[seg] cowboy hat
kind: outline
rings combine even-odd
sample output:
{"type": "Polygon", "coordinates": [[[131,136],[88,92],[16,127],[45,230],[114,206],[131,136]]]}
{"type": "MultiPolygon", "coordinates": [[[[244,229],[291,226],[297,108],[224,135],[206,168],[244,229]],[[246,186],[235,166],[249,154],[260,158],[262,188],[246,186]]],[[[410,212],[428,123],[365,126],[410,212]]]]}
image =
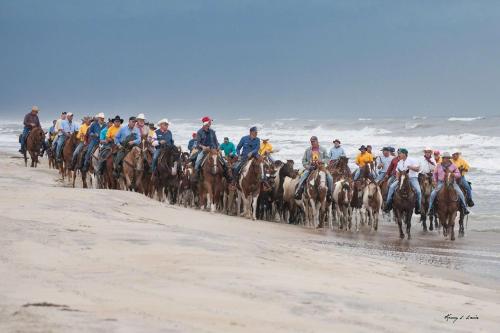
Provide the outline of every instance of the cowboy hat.
{"type": "Polygon", "coordinates": [[[442,152],[444,153],[440,156],[443,158],[451,158],[451,154],[448,152],[442,152]]]}
{"type": "Polygon", "coordinates": [[[120,117],[118,114],[117,116],[113,117],[115,118],[109,119],[114,122],[116,121],[120,121],[120,123],[123,123],[124,120],[121,118],[120,117]]]}
{"type": "Polygon", "coordinates": [[[389,151],[390,152],[391,151],[390,147],[384,147],[380,150],[383,151],[389,151]]]}
{"type": "Polygon", "coordinates": [[[103,118],[104,120],[105,116],[104,113],[101,112],[99,113],[94,117],[97,118],[103,118]]]}
{"type": "Polygon", "coordinates": [[[38,112],[39,110],[38,106],[34,105],[33,105],[31,110],[34,111],[38,112]]]}
{"type": "Polygon", "coordinates": [[[162,119],[159,121],[158,120],[157,126],[159,126],[163,123],[167,123],[165,124],[169,125],[169,123],[168,119],[164,118],[162,119]]]}
{"type": "Polygon", "coordinates": [[[337,143],[336,142],[340,144],[342,142],[338,139],[334,139],[333,142],[333,143],[337,143]]]}
{"type": "Polygon", "coordinates": [[[455,149],[452,154],[453,155],[457,154],[460,155],[461,153],[459,150],[455,149]]]}
{"type": "Polygon", "coordinates": [[[269,141],[269,138],[265,138],[263,139],[261,140],[263,141],[269,141]]]}
{"type": "Polygon", "coordinates": [[[428,147],[425,147],[423,151],[425,152],[429,151],[432,152],[433,150],[433,149],[427,146],[428,147]]]}
{"type": "Polygon", "coordinates": [[[367,149],[365,145],[361,145],[361,147],[357,150],[363,151],[361,150],[366,150],[367,149]]]}
{"type": "Polygon", "coordinates": [[[438,150],[434,150],[433,154],[435,155],[439,155],[440,153],[440,151],[438,150]]]}
{"type": "Polygon", "coordinates": [[[145,115],[143,113],[139,113],[141,114],[138,114],[135,118],[138,120],[145,120],[145,115]]]}

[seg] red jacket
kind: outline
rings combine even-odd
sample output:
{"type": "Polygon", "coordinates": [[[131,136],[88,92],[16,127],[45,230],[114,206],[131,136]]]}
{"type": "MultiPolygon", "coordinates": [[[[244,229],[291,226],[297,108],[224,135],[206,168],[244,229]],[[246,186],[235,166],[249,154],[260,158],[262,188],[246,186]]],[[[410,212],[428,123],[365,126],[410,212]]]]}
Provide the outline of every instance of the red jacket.
{"type": "Polygon", "coordinates": [[[394,157],[389,166],[387,170],[386,175],[390,177],[391,176],[396,176],[397,165],[399,161],[399,157],[395,156],[397,157],[394,157]]]}

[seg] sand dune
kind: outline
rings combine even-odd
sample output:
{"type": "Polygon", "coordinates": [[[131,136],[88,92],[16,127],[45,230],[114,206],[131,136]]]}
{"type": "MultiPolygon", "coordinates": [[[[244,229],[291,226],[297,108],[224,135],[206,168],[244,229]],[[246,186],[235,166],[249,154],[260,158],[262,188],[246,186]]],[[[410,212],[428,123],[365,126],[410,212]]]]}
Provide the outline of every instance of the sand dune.
{"type": "Polygon", "coordinates": [[[322,244],[323,240],[336,236],[298,227],[266,222],[258,222],[161,204],[134,193],[119,191],[74,189],[61,186],[55,171],[45,169],[46,162],[38,169],[24,168],[20,161],[4,154],[0,158],[0,332],[307,332],[432,332],[496,332],[500,326],[499,283],[475,285],[458,281],[438,269],[427,267],[424,273],[409,269],[405,264],[370,256],[356,256],[322,244]],[[479,315],[477,320],[446,321],[443,317],[449,313],[455,315],[479,315]]]}

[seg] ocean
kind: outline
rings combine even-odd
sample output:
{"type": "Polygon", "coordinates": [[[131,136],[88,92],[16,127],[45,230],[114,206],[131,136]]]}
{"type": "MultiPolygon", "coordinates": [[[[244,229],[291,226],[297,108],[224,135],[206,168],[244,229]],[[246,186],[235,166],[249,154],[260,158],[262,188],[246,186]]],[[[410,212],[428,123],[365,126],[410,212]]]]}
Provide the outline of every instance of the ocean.
{"type": "MultiPolygon", "coordinates": [[[[500,232],[500,155],[498,151],[500,144],[500,117],[434,117],[410,116],[395,118],[345,118],[325,119],[301,118],[255,119],[247,118],[214,120],[213,127],[221,143],[224,136],[228,136],[236,145],[242,136],[247,134],[249,127],[256,125],[259,129],[259,138],[268,138],[278,152],[273,157],[284,160],[293,159],[296,163],[296,167],[300,166],[302,155],[309,143],[310,136],[315,135],[319,138],[320,143],[329,149],[334,139],[339,138],[352,164],[360,145],[372,144],[376,155],[383,146],[404,147],[408,149],[410,156],[421,157],[423,148],[429,146],[434,149],[451,152],[457,149],[462,152],[463,156],[472,166],[467,178],[472,182],[475,205],[471,210],[467,225],[469,230],[500,232]]],[[[0,150],[15,153],[19,149],[18,136],[22,129],[22,118],[17,121],[0,121],[0,150]]],[[[185,148],[192,133],[200,127],[199,119],[189,119],[173,118],[170,126],[175,142],[185,148]]],[[[51,120],[42,119],[43,128],[48,128],[51,120]]]]}

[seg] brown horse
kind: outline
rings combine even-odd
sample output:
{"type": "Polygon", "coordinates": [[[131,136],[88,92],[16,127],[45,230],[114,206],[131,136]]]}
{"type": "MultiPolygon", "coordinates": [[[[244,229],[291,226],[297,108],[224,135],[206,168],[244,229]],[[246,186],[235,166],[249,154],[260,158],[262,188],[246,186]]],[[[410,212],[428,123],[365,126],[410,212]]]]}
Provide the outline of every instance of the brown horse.
{"type": "MultiPolygon", "coordinates": [[[[352,224],[352,210],[351,206],[352,194],[352,188],[348,178],[338,180],[335,184],[333,196],[333,200],[335,205],[336,218],[338,222],[338,228],[341,230],[345,228],[351,230],[352,224]]],[[[332,225],[332,231],[333,229],[333,223],[332,225]]]]}
{"type": "Polygon", "coordinates": [[[152,181],[152,165],[154,148],[149,141],[143,141],[142,146],[143,164],[142,181],[143,193],[148,197],[153,198],[154,194],[154,185],[152,181]]]}
{"type": "Polygon", "coordinates": [[[72,158],[73,153],[79,140],[77,138],[77,132],[73,132],[70,136],[66,138],[63,149],[62,154],[62,160],[59,164],[59,168],[63,181],[67,174],[68,180],[71,180],[72,172],[69,168],[71,164],[72,158]]]}
{"type": "Polygon", "coordinates": [[[411,220],[413,212],[415,205],[415,195],[413,190],[411,187],[407,170],[399,173],[398,180],[398,186],[394,194],[393,203],[393,209],[395,217],[399,227],[400,237],[403,240],[405,236],[402,229],[402,223],[404,219],[406,225],[407,237],[411,240],[411,220]]]}
{"type": "Polygon", "coordinates": [[[34,127],[30,132],[26,140],[26,149],[24,153],[25,166],[27,167],[27,152],[29,152],[31,160],[31,167],[36,167],[39,162],[38,159],[44,138],[44,133],[42,127],[34,127]]]}
{"type": "Polygon", "coordinates": [[[189,155],[188,154],[186,159],[185,153],[182,154],[181,163],[182,163],[181,174],[178,191],[178,205],[184,205],[184,207],[191,207],[195,204],[194,199],[194,194],[192,188],[192,180],[194,172],[194,167],[188,159],[189,155]]]}
{"type": "Polygon", "coordinates": [[[127,190],[143,193],[142,181],[142,177],[144,166],[144,160],[142,150],[138,146],[134,146],[126,155],[123,160],[123,171],[121,176],[127,190]]]}
{"type": "Polygon", "coordinates": [[[156,172],[153,176],[153,180],[158,198],[159,202],[164,200],[163,194],[164,195],[169,198],[171,204],[175,204],[177,200],[178,187],[180,176],[180,160],[181,152],[175,145],[171,145],[156,149],[161,149],[160,153],[158,157],[156,172]]]}
{"type": "Polygon", "coordinates": [[[427,214],[430,203],[430,196],[434,187],[432,179],[433,177],[432,172],[427,174],[419,174],[419,182],[422,194],[422,210],[420,219],[423,227],[423,231],[427,231],[427,226],[426,221],[428,216],[429,220],[429,230],[433,231],[434,227],[434,223],[435,221],[435,227],[438,228],[438,223],[437,219],[434,220],[434,214],[427,214]]]}
{"type": "Polygon", "coordinates": [[[333,182],[335,183],[342,179],[347,179],[351,178],[352,174],[348,165],[349,158],[342,156],[337,160],[335,162],[331,161],[328,166],[328,170],[332,176],[333,178],[333,182]]]}
{"type": "MultiPolygon", "coordinates": [[[[73,179],[72,186],[75,187],[75,182],[78,171],[81,175],[83,188],[88,188],[87,181],[87,170],[84,170],[83,165],[84,159],[88,148],[88,144],[82,148],[76,159],[73,170],[73,179]]],[[[92,186],[92,179],[90,179],[91,183],[92,186]]]]}
{"type": "Polygon", "coordinates": [[[101,174],[97,173],[99,163],[101,156],[101,147],[94,151],[92,158],[92,163],[94,171],[95,181],[96,187],[102,189],[117,189],[117,182],[113,175],[113,154],[117,149],[117,145],[112,145],[107,154],[101,157],[104,159],[104,166],[101,174]]]}
{"type": "Polygon", "coordinates": [[[305,184],[305,189],[303,198],[305,207],[308,226],[316,228],[322,226],[323,217],[327,214],[327,210],[330,210],[329,220],[331,217],[331,205],[327,205],[327,193],[328,189],[327,182],[327,169],[321,164],[319,164],[316,169],[311,172],[308,177],[305,184]]]}
{"type": "MultiPolygon", "coordinates": [[[[256,221],[257,203],[261,188],[261,181],[265,179],[264,162],[262,157],[257,158],[252,158],[245,163],[242,167],[238,185],[238,195],[237,208],[243,201],[243,215],[256,221]]],[[[239,208],[236,210],[240,211],[239,208]]]]}
{"type": "Polygon", "coordinates": [[[216,207],[220,204],[223,192],[223,186],[222,182],[223,174],[223,165],[220,159],[218,149],[212,149],[207,152],[201,166],[201,176],[198,182],[199,203],[200,207],[204,207],[206,209],[210,209],[210,212],[214,213],[216,211],[216,207]]]}
{"type": "Polygon", "coordinates": [[[439,219],[443,227],[443,234],[446,238],[449,233],[451,241],[455,240],[454,227],[455,223],[455,219],[460,206],[459,203],[459,199],[458,195],[455,190],[453,185],[455,180],[453,173],[452,174],[447,168],[445,171],[445,183],[442,188],[438,193],[436,199],[436,208],[439,219]]]}

